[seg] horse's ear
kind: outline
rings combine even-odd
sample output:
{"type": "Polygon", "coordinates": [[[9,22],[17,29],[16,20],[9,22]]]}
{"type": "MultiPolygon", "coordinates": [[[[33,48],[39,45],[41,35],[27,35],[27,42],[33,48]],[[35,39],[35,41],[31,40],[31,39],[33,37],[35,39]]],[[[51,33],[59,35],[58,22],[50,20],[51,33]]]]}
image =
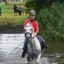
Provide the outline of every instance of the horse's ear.
{"type": "Polygon", "coordinates": [[[30,27],[31,25],[32,24],[28,23],[27,22],[26,27],[30,27]]]}
{"type": "Polygon", "coordinates": [[[30,26],[30,23],[27,23],[27,26],[30,26]]]}

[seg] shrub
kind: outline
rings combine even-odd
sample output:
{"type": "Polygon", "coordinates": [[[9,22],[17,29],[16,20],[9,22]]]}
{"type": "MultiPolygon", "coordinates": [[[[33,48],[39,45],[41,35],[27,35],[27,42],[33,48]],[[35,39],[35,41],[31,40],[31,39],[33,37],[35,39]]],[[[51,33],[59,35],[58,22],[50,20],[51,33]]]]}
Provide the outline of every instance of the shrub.
{"type": "Polygon", "coordinates": [[[54,35],[51,35],[51,33],[55,35],[59,34],[57,35],[61,34],[59,35],[64,35],[64,9],[63,4],[57,3],[53,3],[49,8],[45,8],[41,10],[37,16],[37,18],[40,24],[41,29],[44,29],[39,32],[43,33],[45,31],[47,36],[50,37],[54,35]]]}

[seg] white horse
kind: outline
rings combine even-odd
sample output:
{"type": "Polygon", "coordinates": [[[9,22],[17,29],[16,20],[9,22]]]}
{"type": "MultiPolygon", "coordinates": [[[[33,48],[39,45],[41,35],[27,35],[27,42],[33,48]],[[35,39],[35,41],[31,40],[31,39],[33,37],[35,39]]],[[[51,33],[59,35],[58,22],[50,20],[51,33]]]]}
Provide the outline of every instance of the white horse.
{"type": "Polygon", "coordinates": [[[36,36],[34,35],[34,29],[33,29],[33,26],[30,23],[27,23],[27,25],[24,28],[25,29],[25,38],[28,39],[28,45],[27,45],[27,59],[30,64],[33,64],[35,62],[35,64],[39,64],[39,61],[41,56],[41,46],[39,41],[36,36]],[[35,61],[34,60],[35,60],[35,61]],[[34,61],[34,62],[33,61],[34,61]],[[33,63],[32,63],[33,62],[33,63]]]}

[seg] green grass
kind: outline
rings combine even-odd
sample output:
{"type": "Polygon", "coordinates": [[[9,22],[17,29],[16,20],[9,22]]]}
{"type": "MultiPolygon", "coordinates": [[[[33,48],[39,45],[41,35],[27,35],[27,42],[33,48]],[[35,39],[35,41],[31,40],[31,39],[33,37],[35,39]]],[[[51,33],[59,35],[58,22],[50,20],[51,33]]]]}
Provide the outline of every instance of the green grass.
{"type": "Polygon", "coordinates": [[[11,4],[7,4],[9,5],[2,4],[2,15],[5,15],[3,16],[8,15],[14,15],[13,12],[13,5],[11,4]]]}
{"type": "Polygon", "coordinates": [[[24,21],[27,17],[27,15],[25,16],[1,16],[0,19],[0,26],[3,25],[5,25],[9,23],[10,24],[16,25],[14,24],[18,25],[22,25],[24,21]]]}
{"type": "MultiPolygon", "coordinates": [[[[14,13],[13,6],[14,4],[6,4],[8,5],[2,4],[2,16],[7,16],[7,15],[11,16],[12,15],[13,17],[14,13]]],[[[18,6],[25,7],[21,4],[16,4],[18,6]]],[[[25,15],[24,13],[23,15],[25,15]]]]}
{"type": "MultiPolygon", "coordinates": [[[[16,25],[14,24],[19,25],[23,24],[24,20],[28,17],[27,16],[25,13],[20,16],[18,15],[14,16],[13,5],[14,4],[7,4],[9,5],[2,4],[2,15],[0,17],[0,26],[3,25],[9,24],[8,23],[16,25]]],[[[18,3],[17,5],[19,5],[18,3]]]]}

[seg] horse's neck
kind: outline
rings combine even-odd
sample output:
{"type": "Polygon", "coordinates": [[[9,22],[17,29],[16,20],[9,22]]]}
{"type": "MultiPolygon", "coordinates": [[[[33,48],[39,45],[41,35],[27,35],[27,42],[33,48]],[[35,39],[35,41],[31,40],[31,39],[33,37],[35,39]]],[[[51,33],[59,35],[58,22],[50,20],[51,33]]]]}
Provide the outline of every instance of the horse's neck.
{"type": "Polygon", "coordinates": [[[41,47],[39,42],[37,38],[36,37],[32,38],[30,41],[29,39],[28,48],[29,53],[31,50],[31,53],[36,53],[36,54],[40,52],[41,51],[41,47]]]}
{"type": "Polygon", "coordinates": [[[29,42],[32,47],[36,47],[41,45],[40,44],[37,38],[35,37],[34,37],[30,39],[29,42]]]}
{"type": "Polygon", "coordinates": [[[35,42],[35,39],[34,38],[30,38],[29,41],[30,45],[33,46],[35,42]]]}

